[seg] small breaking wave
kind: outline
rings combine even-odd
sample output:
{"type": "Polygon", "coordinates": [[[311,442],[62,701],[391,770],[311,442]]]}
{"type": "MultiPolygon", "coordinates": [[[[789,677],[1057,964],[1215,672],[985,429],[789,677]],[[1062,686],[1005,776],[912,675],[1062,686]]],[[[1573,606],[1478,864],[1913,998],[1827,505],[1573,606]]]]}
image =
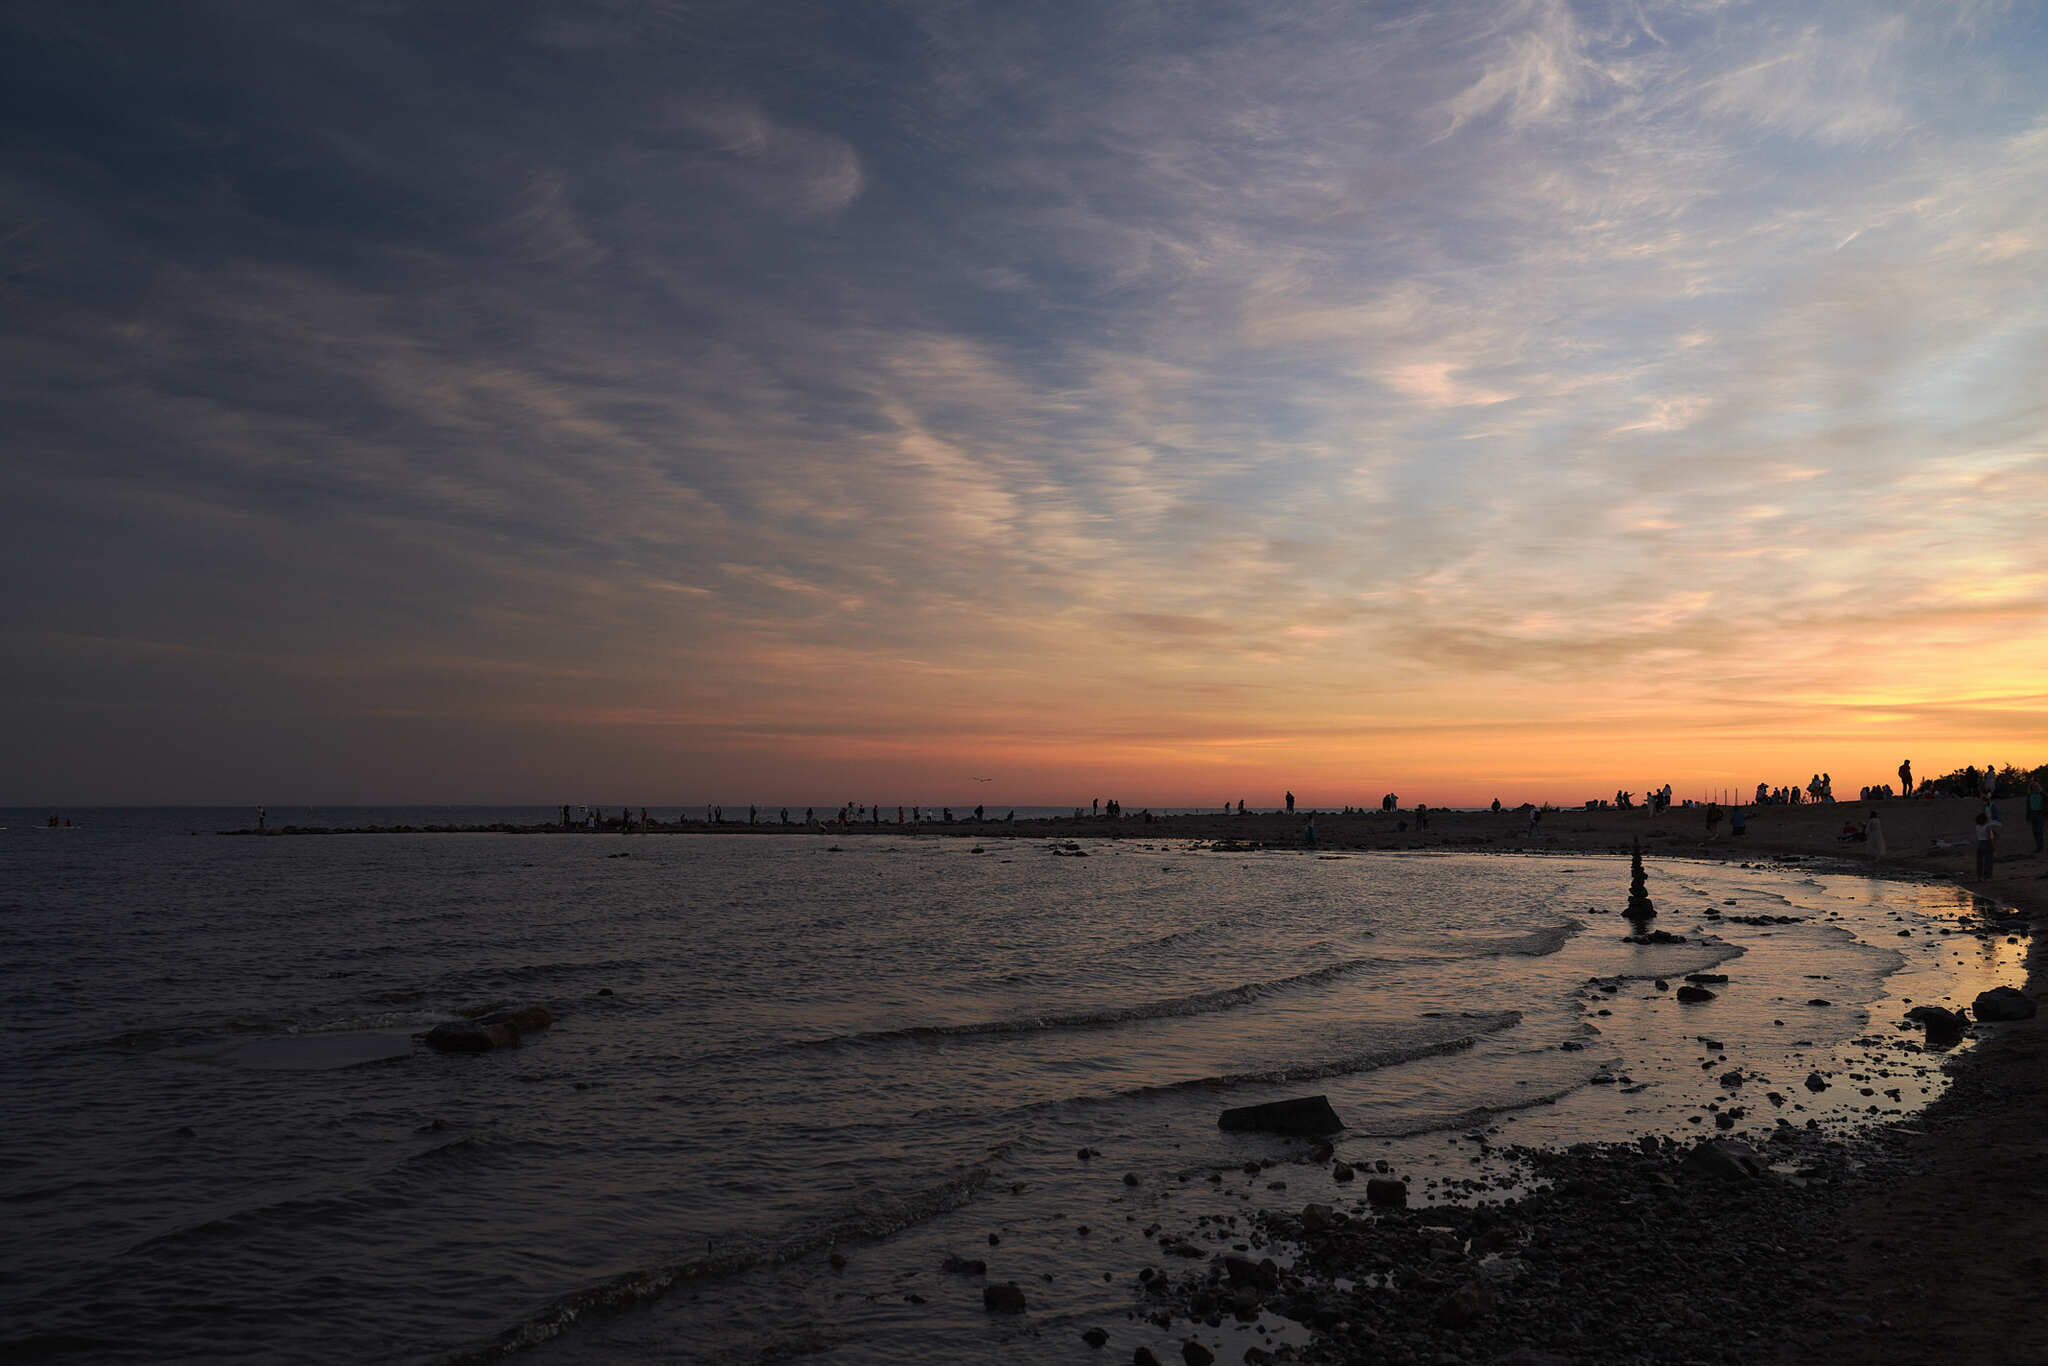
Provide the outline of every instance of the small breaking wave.
{"type": "Polygon", "coordinates": [[[1442,1038],[1363,1051],[1338,1058],[1279,1065],[1272,1068],[1193,1079],[1127,1089],[1116,1093],[1116,1099],[1141,1098],[1200,1090],[1224,1090],[1256,1085],[1294,1083],[1371,1071],[1472,1049],[1479,1036],[1513,1028],[1521,1022],[1522,1013],[1512,1010],[1467,1016],[1468,1031],[1442,1038]]]}
{"type": "Polygon", "coordinates": [[[726,1278],[759,1268],[784,1264],[834,1245],[885,1238],[969,1203],[989,1179],[990,1168],[981,1164],[960,1171],[936,1184],[898,1195],[869,1194],[814,1223],[778,1237],[734,1243],[699,1255],[626,1273],[560,1297],[485,1344],[440,1357],[440,1366],[470,1366],[497,1361],[552,1340],[587,1316],[607,1314],[649,1303],[680,1285],[726,1278]]]}
{"type": "Polygon", "coordinates": [[[1458,957],[1508,957],[1513,956],[1542,957],[1557,953],[1576,935],[1587,928],[1585,922],[1571,918],[1562,924],[1541,927],[1518,935],[1460,941],[1458,947],[1468,950],[1458,957]]]}
{"type": "Polygon", "coordinates": [[[1325,985],[1383,962],[1375,957],[1339,960],[1302,974],[1125,1006],[1004,1020],[951,1024],[923,1025],[855,1033],[794,1042],[787,1047],[810,1048],[1014,1035],[1060,1030],[1109,1028],[1135,1022],[1192,1016],[1235,1008],[1292,991],[1325,985]]]}

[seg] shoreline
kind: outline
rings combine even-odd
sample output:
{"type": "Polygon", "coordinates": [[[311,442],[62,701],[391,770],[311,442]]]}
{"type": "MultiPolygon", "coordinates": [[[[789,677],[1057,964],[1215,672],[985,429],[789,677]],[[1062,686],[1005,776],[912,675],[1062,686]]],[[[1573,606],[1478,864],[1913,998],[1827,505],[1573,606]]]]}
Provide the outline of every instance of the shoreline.
{"type": "MultiPolygon", "coordinates": [[[[1688,1147],[1655,1142],[1520,1153],[1551,1185],[1507,1207],[1419,1206],[1306,1231],[1297,1215],[1268,1210],[1251,1238],[1292,1243],[1297,1261],[1283,1284],[1232,1283],[1221,1262],[1189,1271],[1156,1257],[1131,1313],[1179,1337],[1216,1343],[1205,1323],[1226,1321],[1247,1296],[1309,1326],[1304,1347],[1272,1346],[1270,1359],[1312,1362],[1467,1360],[1536,1364],[1754,1360],[1895,1363],[1971,1356],[2048,1360],[2048,1319],[2032,1303],[2044,1258],[2034,1248],[2048,1232],[2048,1129],[2048,1026],[2041,1019],[1974,1028],[1977,1045],[1943,1063],[1950,1087],[1910,1122],[1863,1130],[1855,1140],[1770,1143],[1764,1156],[1799,1175],[1720,1176],[1687,1162],[1688,1147]],[[1481,1262],[1524,1268],[1496,1283],[1481,1262]]],[[[1411,814],[1317,815],[1313,851],[1299,839],[1311,813],[1024,820],[1008,824],[800,826],[683,824],[643,832],[1055,840],[1194,840],[1225,848],[1341,855],[1356,851],[1625,855],[1638,839],[1646,856],[1807,865],[1892,880],[1949,883],[2014,909],[2002,930],[2026,934],[2043,911],[2048,859],[2034,855],[2023,820],[2010,819],[1996,876],[1986,883],[1965,882],[1976,801],[1949,798],[1753,809],[1747,835],[1709,837],[1702,809],[1550,811],[1532,839],[1526,812],[1439,812],[1420,830],[1411,814]],[[1873,864],[1864,845],[1839,841],[1842,823],[1878,811],[1892,856],[1873,864]]],[[[547,826],[269,831],[265,833],[597,833],[547,826]]],[[[2048,986],[2048,954],[2037,936],[2027,944],[2025,994],[2037,1000],[2048,986]]]]}
{"type": "MultiPolygon", "coordinates": [[[[1247,1305],[1268,1304],[1311,1328],[1306,1346],[1274,1345],[1244,1359],[1317,1363],[1474,1361],[1533,1366],[1729,1361],[1900,1363],[1975,1358],[2048,1361],[2048,1317],[2035,1305],[2048,1210],[2035,1196],[2048,1186],[2048,1023],[2035,1019],[1971,1028],[1979,1042],[1943,1062],[1949,1088],[1908,1123],[1873,1124],[1842,1143],[1780,1128],[1750,1171],[1713,1161],[1712,1134],[1693,1146],[1661,1140],[1507,1151],[1550,1184],[1506,1206],[1432,1205],[1357,1213],[1266,1210],[1255,1222],[1245,1262],[1146,1278],[1141,1297],[1152,1325],[1216,1346],[1212,1329],[1247,1305]],[[1277,1242],[1292,1259],[1284,1273],[1262,1278],[1251,1263],[1277,1242]]],[[[1699,811],[1559,813],[1561,830],[1525,852],[1623,853],[1631,824],[1648,854],[1796,864],[1899,881],[1946,882],[2011,910],[1983,906],[2008,934],[2028,933],[2024,994],[2037,1001],[2048,984],[2048,948],[2031,931],[2043,908],[2048,857],[2004,857],[1988,884],[1961,881],[1969,848],[1934,848],[1934,839],[1959,839],[1978,803],[1946,799],[1877,805],[1894,848],[1909,834],[1912,850],[1875,864],[1835,840],[1841,821],[1871,806],[1765,808],[1766,830],[1740,841],[1687,838],[1669,827],[1699,811]]],[[[1509,815],[1447,813],[1438,843],[1469,852],[1470,824],[1509,815]]]]}

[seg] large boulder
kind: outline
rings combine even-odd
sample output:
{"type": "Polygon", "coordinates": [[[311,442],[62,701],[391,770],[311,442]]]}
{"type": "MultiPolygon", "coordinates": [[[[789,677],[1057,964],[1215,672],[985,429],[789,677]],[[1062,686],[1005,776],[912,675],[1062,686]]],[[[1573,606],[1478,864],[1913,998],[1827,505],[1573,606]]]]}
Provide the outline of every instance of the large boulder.
{"type": "Polygon", "coordinates": [[[1226,1131],[1258,1131],[1288,1135],[1313,1137],[1338,1132],[1345,1127],[1323,1094],[1225,1110],[1219,1117],[1219,1128],[1226,1131]]]}
{"type": "Polygon", "coordinates": [[[441,1052],[474,1053],[518,1046],[523,1036],[548,1027],[555,1021],[552,1013],[545,1007],[534,1006],[515,1010],[498,1010],[472,1020],[455,1021],[436,1026],[424,1036],[424,1043],[441,1052]]]}
{"type": "Polygon", "coordinates": [[[1696,1170],[1727,1179],[1739,1180],[1760,1177],[1767,1173],[1767,1165],[1747,1144],[1731,1139],[1710,1139],[1701,1141],[1685,1158],[1685,1164],[1696,1170]]]}
{"type": "Polygon", "coordinates": [[[2000,986],[1981,993],[1974,1000],[1972,1010],[1978,1021],[1993,1022],[2015,1021],[2033,1018],[2038,1010],[2034,1000],[2015,988],[2000,986]]]}
{"type": "Polygon", "coordinates": [[[1939,1006],[1921,1005],[1913,1008],[1906,1013],[1906,1018],[1924,1025],[1928,1045],[1936,1049],[1951,1047],[1961,1039],[1969,1024],[1967,1017],[1939,1006]]]}

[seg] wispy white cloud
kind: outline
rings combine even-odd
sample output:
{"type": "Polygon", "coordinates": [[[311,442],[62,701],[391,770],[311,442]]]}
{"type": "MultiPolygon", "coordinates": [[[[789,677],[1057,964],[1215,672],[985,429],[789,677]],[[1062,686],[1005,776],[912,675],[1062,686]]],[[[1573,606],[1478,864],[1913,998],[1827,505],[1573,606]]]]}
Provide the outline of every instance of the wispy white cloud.
{"type": "MultiPolygon", "coordinates": [[[[845,743],[869,760],[936,734],[1122,736],[1220,753],[1266,752],[1338,715],[1345,735],[1485,733],[1566,710],[1661,734],[1739,687],[1760,706],[1858,682],[1963,650],[2021,672],[2042,662],[2008,640],[2037,614],[2043,271],[2048,133],[1995,8],[1958,25],[1929,7],[1643,4],[1240,9],[1189,24],[1142,6],[1109,6],[1056,28],[1028,11],[966,4],[911,9],[921,39],[881,57],[780,32],[775,64],[746,14],[636,5],[525,26],[553,69],[585,73],[531,111],[502,90],[471,125],[405,136],[339,97],[348,191],[381,207],[345,232],[134,175],[136,201],[102,202],[46,162],[0,180],[0,251],[34,263],[5,287],[38,290],[0,331],[19,446],[34,464],[11,567],[69,583],[11,626],[189,645],[186,697],[374,655],[320,706],[539,723],[580,707],[608,728],[707,717],[664,732],[706,754],[821,735],[786,718],[844,694],[872,705],[845,743]],[[55,231],[125,274],[95,290],[49,245],[55,231]],[[145,556],[183,602],[123,599],[145,556]],[[1045,680],[1101,682],[1090,713],[1045,680]],[[174,242],[136,234],[148,220],[183,224],[174,242]],[[1141,698],[1144,726],[1119,722],[1117,698],[1141,698]],[[240,233],[235,251],[200,253],[208,233],[240,233]]],[[[382,29],[352,39],[345,70],[405,40],[382,29]]],[[[454,57],[411,52],[415,80],[454,57]]]]}

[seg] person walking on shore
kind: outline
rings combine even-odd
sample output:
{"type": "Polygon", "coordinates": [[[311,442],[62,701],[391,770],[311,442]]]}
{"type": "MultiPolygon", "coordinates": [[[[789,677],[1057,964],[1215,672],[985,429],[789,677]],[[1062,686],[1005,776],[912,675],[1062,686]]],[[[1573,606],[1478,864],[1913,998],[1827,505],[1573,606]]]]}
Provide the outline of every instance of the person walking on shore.
{"type": "Polygon", "coordinates": [[[2038,779],[2030,782],[2026,800],[2026,813],[2033,840],[2033,852],[2037,855],[2044,853],[2044,833],[2048,833],[2048,797],[2044,797],[2043,785],[2038,779]]]}

